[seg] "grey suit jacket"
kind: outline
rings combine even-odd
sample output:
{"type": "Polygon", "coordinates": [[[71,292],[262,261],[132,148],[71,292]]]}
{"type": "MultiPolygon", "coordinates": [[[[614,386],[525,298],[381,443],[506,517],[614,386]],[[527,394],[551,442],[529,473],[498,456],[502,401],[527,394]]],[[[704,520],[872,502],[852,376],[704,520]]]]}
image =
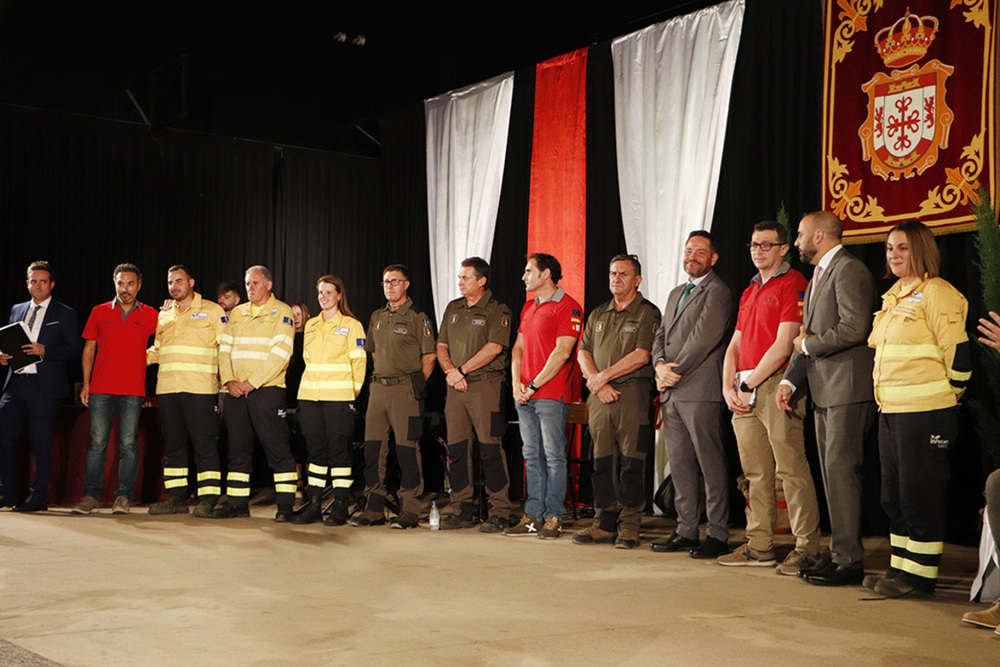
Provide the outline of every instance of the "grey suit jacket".
{"type": "Polygon", "coordinates": [[[807,357],[794,351],[783,376],[801,391],[808,385],[814,403],[822,408],[874,400],[872,375],[874,351],[866,344],[873,320],[874,282],[869,269],[859,260],[842,248],[821,276],[814,295],[811,281],[806,291],[803,323],[808,336],[806,343],[807,357]]]}
{"type": "Polygon", "coordinates": [[[713,272],[709,272],[702,282],[693,290],[679,312],[675,312],[686,285],[679,285],[670,292],[661,325],[654,339],[652,357],[654,365],[659,361],[678,363],[675,372],[683,376],[678,384],[661,393],[661,402],[672,400],[683,402],[722,402],[721,380],[726,338],[732,318],[732,297],[728,286],[713,272]]]}

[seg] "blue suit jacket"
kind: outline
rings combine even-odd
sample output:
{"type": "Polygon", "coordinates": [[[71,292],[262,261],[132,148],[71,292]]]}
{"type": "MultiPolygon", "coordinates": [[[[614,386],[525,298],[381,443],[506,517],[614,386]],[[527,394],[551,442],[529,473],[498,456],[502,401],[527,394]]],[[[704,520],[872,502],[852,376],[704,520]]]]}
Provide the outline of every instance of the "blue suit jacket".
{"type": "MultiPolygon", "coordinates": [[[[53,299],[46,310],[45,316],[39,331],[38,342],[45,346],[44,360],[36,365],[41,392],[47,398],[58,401],[70,394],[67,364],[79,360],[82,346],[82,341],[77,316],[74,309],[53,299]]],[[[10,323],[26,320],[32,302],[28,301],[16,305],[11,309],[10,323]]],[[[4,382],[5,389],[12,372],[8,369],[4,382]]]]}

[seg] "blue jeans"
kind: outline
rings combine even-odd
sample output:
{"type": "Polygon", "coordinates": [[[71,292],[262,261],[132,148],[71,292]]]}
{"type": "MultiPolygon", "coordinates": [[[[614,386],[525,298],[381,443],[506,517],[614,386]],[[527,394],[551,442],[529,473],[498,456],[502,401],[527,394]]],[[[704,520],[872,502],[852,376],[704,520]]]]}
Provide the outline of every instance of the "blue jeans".
{"type": "Polygon", "coordinates": [[[569,405],[560,401],[549,399],[534,399],[525,404],[515,403],[518,415],[525,462],[526,490],[525,515],[544,521],[553,517],[562,517],[565,512],[565,500],[567,485],[566,438],[566,424],[569,405]]]}
{"type": "Polygon", "coordinates": [[[84,494],[99,500],[103,487],[105,455],[111,432],[112,420],[116,410],[118,415],[119,451],[120,456],[119,469],[119,489],[115,491],[115,496],[124,496],[131,500],[139,468],[138,437],[139,420],[144,397],[139,396],[104,394],[90,394],[89,400],[90,422],[90,443],[86,456],[86,463],[83,484],[84,494]]]}

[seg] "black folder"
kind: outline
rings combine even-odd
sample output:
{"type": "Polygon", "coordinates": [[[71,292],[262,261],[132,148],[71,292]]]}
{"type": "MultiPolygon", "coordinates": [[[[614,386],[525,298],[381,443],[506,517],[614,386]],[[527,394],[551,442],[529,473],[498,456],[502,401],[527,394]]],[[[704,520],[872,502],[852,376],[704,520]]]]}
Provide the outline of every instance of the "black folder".
{"type": "Polygon", "coordinates": [[[25,323],[21,321],[0,328],[0,352],[10,355],[14,358],[8,360],[8,366],[16,371],[28,365],[42,361],[43,357],[39,355],[27,354],[22,350],[22,346],[30,344],[29,331],[25,323]]]}

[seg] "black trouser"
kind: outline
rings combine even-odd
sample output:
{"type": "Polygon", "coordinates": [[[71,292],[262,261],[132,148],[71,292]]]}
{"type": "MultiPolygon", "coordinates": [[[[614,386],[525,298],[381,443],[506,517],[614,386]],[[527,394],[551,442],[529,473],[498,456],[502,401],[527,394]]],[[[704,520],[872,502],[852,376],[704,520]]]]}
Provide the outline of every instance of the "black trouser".
{"type": "Polygon", "coordinates": [[[350,443],[354,433],[356,416],[351,403],[344,401],[300,401],[298,405],[300,423],[306,439],[308,454],[308,483],[310,494],[320,496],[326,487],[328,473],[331,478],[335,497],[348,499],[352,478],[352,461],[350,443]]]}
{"type": "Polygon", "coordinates": [[[947,452],[958,435],[957,407],[924,412],[879,414],[879,448],[881,464],[881,504],[890,520],[890,541],[892,554],[887,576],[899,578],[915,588],[932,592],[936,584],[943,547],[946,521],[947,485],[949,476],[947,452]]]}
{"type": "Polygon", "coordinates": [[[293,504],[297,480],[295,463],[290,451],[287,425],[279,413],[285,407],[285,389],[278,387],[265,387],[240,397],[227,396],[225,403],[224,418],[228,433],[229,455],[229,469],[227,477],[227,499],[231,504],[245,506],[249,504],[250,486],[250,473],[252,469],[253,438],[254,432],[261,442],[269,465],[274,473],[276,501],[279,508],[290,509],[293,504]]]}
{"type": "Polygon", "coordinates": [[[218,400],[217,394],[170,393],[157,395],[161,429],[164,439],[164,484],[171,499],[185,500],[188,495],[189,441],[193,450],[197,474],[199,500],[215,503],[221,493],[221,476],[217,444],[218,432],[218,423],[215,411],[218,400]]]}

